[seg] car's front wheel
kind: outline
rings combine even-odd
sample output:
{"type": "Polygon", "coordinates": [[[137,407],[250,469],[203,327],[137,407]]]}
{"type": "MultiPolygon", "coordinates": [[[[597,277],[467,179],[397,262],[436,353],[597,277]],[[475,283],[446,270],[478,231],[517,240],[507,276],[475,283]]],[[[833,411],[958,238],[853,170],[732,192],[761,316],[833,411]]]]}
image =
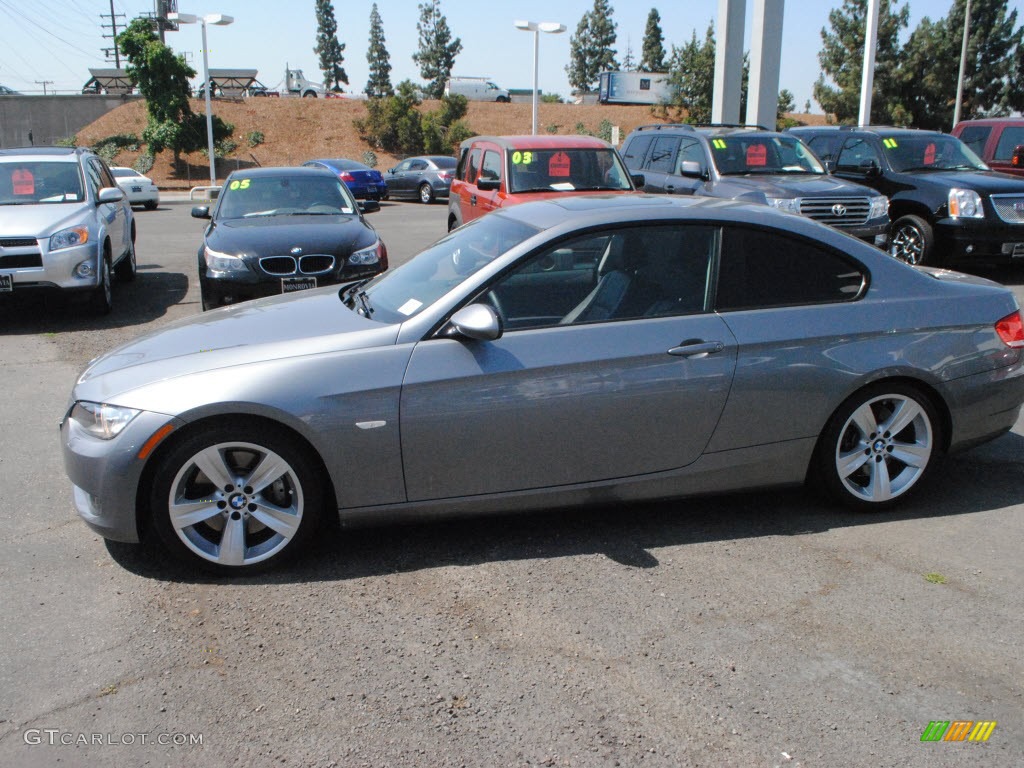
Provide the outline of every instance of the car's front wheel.
{"type": "Polygon", "coordinates": [[[913,215],[905,215],[894,221],[891,228],[890,245],[890,252],[892,256],[913,266],[924,265],[937,265],[936,251],[933,230],[930,224],[921,217],[913,215]]]}
{"type": "Polygon", "coordinates": [[[434,201],[435,197],[432,187],[429,183],[422,183],[419,187],[418,194],[420,202],[424,204],[430,204],[434,201]]]}
{"type": "Polygon", "coordinates": [[[124,282],[130,282],[134,281],[137,275],[137,260],[135,246],[135,240],[136,234],[133,224],[127,252],[117,264],[115,267],[115,273],[119,281],[124,282]]]}
{"type": "Polygon", "coordinates": [[[103,255],[98,259],[97,270],[98,274],[96,287],[92,289],[89,302],[91,308],[96,314],[103,315],[109,314],[113,307],[113,295],[110,263],[111,259],[109,243],[104,246],[103,255]]]}
{"type": "Polygon", "coordinates": [[[220,424],[200,429],[175,445],[158,461],[150,496],[153,526],[161,541],[173,554],[216,571],[231,573],[251,572],[297,554],[316,532],[322,513],[323,495],[315,465],[306,448],[295,438],[269,427],[220,424]]]}
{"type": "Polygon", "coordinates": [[[899,382],[871,385],[847,399],[833,415],[819,440],[812,469],[812,478],[835,500],[861,510],[882,509],[902,500],[931,472],[941,452],[942,440],[942,425],[930,398],[915,386],[899,382]]]}

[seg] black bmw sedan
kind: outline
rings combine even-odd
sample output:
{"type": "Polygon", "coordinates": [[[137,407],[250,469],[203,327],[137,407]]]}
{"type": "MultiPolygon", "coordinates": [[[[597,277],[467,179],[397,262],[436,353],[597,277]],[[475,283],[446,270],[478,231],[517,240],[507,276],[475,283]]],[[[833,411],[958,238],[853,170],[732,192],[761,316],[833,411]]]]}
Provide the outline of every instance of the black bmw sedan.
{"type": "Polygon", "coordinates": [[[192,209],[192,217],[210,220],[197,256],[203,310],[274,294],[289,293],[375,275],[387,269],[387,250],[374,228],[364,218],[364,213],[379,210],[378,202],[358,203],[342,182],[327,170],[314,168],[281,167],[240,170],[228,176],[215,207],[199,206],[192,209]]]}

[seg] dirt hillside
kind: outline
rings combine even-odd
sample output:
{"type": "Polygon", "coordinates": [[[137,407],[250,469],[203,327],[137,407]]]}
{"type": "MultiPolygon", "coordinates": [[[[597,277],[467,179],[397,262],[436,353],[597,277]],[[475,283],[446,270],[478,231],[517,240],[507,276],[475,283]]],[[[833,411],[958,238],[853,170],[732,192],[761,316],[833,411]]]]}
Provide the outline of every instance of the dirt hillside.
{"type": "MultiPolygon", "coordinates": [[[[235,127],[233,139],[239,146],[233,154],[217,163],[218,176],[221,180],[231,171],[241,167],[283,165],[295,165],[316,157],[345,157],[362,161],[364,152],[372,148],[359,138],[352,121],[366,116],[365,102],[344,100],[254,98],[246,100],[215,100],[213,112],[235,127]],[[263,133],[263,143],[251,148],[246,139],[254,130],[263,133]]],[[[648,106],[540,104],[538,120],[539,131],[543,133],[575,134],[580,123],[590,132],[597,133],[601,122],[606,119],[619,127],[621,139],[638,125],[661,122],[648,106]]],[[[473,131],[480,134],[518,134],[531,132],[532,106],[528,103],[503,104],[472,102],[465,119],[473,131]]],[[[88,145],[111,135],[131,133],[141,136],[146,123],[145,104],[139,101],[119,106],[76,134],[79,145],[88,145]]],[[[208,183],[208,163],[202,153],[184,154],[182,166],[175,170],[170,151],[159,154],[150,175],[163,189],[186,189],[197,184],[208,183]]],[[[377,151],[377,168],[384,170],[393,166],[400,158],[377,151]]],[[[823,115],[793,114],[794,118],[808,124],[824,123],[823,115]]],[[[124,151],[115,158],[116,165],[131,165],[138,154],[124,151]]],[[[202,114],[205,106],[200,99],[192,103],[193,111],[202,114]]],[[[438,102],[426,101],[420,109],[429,111],[438,108],[438,102]]]]}

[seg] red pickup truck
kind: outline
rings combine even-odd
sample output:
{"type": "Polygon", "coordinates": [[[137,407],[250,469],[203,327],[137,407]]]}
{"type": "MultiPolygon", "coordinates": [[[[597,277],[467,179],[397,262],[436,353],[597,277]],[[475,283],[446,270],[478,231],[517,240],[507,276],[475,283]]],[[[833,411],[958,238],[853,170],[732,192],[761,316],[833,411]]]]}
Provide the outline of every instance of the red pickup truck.
{"type": "Polygon", "coordinates": [[[1024,147],[1024,118],[991,118],[961,121],[954,127],[952,134],[961,140],[994,170],[1024,177],[1024,150],[1015,153],[1016,147],[1024,147]]]}

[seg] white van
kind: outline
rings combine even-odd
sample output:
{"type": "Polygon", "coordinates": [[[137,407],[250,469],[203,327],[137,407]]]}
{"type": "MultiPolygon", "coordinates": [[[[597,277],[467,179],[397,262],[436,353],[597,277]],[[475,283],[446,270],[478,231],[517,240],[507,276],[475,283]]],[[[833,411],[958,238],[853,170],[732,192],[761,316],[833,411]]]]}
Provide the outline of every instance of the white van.
{"type": "Polygon", "coordinates": [[[510,102],[509,92],[483,77],[453,77],[447,80],[444,91],[446,95],[460,95],[472,101],[510,102]]]}

